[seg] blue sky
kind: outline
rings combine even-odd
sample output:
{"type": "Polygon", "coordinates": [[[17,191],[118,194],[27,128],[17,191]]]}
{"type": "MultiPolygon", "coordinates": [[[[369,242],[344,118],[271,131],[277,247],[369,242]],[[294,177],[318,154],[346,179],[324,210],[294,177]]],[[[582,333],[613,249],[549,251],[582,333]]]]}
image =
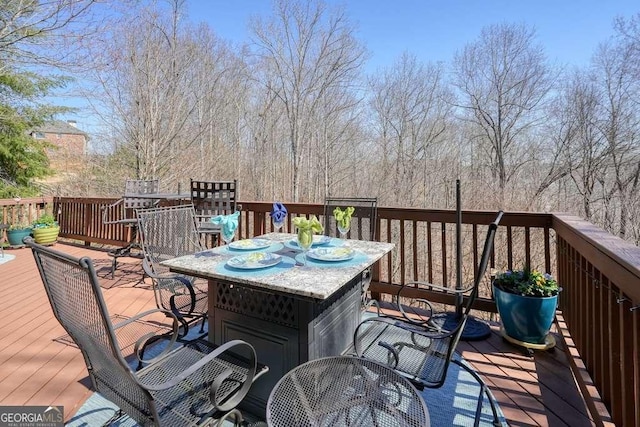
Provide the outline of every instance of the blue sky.
{"type": "MultiPolygon", "coordinates": [[[[478,37],[482,28],[489,25],[503,22],[528,24],[536,29],[539,43],[543,46],[550,60],[559,64],[581,66],[586,65],[598,44],[613,34],[612,20],[617,16],[628,18],[640,12],[640,1],[636,0],[393,0],[350,0],[346,1],[328,0],[328,4],[344,4],[349,17],[358,29],[357,34],[370,51],[372,56],[367,67],[368,71],[374,71],[377,67],[390,65],[405,50],[413,53],[423,61],[450,61],[455,52],[478,37]]],[[[236,43],[248,41],[248,22],[251,15],[267,15],[270,11],[272,3],[268,0],[187,0],[189,17],[193,22],[206,21],[217,35],[236,43]]]]}
{"type": "MultiPolygon", "coordinates": [[[[523,23],[536,29],[539,43],[544,47],[550,61],[559,65],[574,66],[586,66],[597,45],[613,35],[613,21],[616,16],[628,18],[640,12],[640,0],[393,0],[326,0],[331,5],[343,4],[350,19],[357,29],[357,35],[370,52],[371,56],[367,65],[367,72],[373,72],[379,67],[390,66],[403,51],[413,52],[423,62],[450,61],[456,51],[462,49],[464,45],[477,39],[482,28],[495,23],[523,23]]],[[[249,42],[249,18],[253,15],[268,15],[271,11],[271,0],[187,0],[187,11],[189,20],[195,23],[202,21],[207,23],[217,35],[236,44],[249,42]]],[[[64,117],[77,120],[80,128],[89,131],[93,130],[94,121],[85,106],[87,101],[77,99],[64,99],[64,104],[79,108],[78,112],[64,117]]]]}

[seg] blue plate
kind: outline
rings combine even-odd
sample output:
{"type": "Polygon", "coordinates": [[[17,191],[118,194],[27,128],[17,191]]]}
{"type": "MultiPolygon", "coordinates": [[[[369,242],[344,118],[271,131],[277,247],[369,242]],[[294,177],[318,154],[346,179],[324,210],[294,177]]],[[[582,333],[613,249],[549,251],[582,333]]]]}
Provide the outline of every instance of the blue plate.
{"type": "Polygon", "coordinates": [[[334,261],[332,262],[340,261],[344,261],[352,259],[355,255],[355,251],[348,247],[330,247],[326,248],[322,247],[309,250],[306,255],[310,258],[321,261],[334,261]]]}
{"type": "Polygon", "coordinates": [[[233,249],[240,250],[253,250],[266,248],[271,245],[271,241],[267,239],[254,238],[252,239],[245,239],[236,241],[229,243],[229,247],[233,249]]]}
{"type": "Polygon", "coordinates": [[[282,261],[282,257],[280,255],[269,252],[257,252],[249,254],[233,257],[226,262],[226,265],[233,268],[249,270],[265,268],[277,265],[282,261]]]}

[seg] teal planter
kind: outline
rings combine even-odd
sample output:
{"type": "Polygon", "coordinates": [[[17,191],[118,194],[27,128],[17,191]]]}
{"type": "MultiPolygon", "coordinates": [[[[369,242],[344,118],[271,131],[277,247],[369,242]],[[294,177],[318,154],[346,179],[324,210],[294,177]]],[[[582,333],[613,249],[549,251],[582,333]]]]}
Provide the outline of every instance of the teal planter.
{"type": "Polygon", "coordinates": [[[552,324],[557,306],[558,295],[550,297],[527,297],[505,292],[493,285],[494,297],[504,330],[507,335],[514,339],[525,343],[540,344],[544,344],[552,324]]]}
{"type": "Polygon", "coordinates": [[[30,227],[25,229],[19,229],[7,230],[7,237],[8,241],[11,246],[22,246],[24,245],[23,241],[22,241],[24,237],[31,235],[32,230],[30,227]]]}

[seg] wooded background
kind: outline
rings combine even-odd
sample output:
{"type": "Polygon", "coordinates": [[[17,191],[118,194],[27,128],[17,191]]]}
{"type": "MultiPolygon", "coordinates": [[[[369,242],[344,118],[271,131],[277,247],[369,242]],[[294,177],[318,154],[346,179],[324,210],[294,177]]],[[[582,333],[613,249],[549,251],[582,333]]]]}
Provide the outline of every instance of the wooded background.
{"type": "Polygon", "coordinates": [[[533,28],[523,24],[498,23],[487,27],[454,56],[452,63],[423,63],[409,51],[373,73],[364,73],[369,54],[345,10],[319,1],[273,1],[272,15],[250,21],[251,37],[244,45],[230,44],[205,24],[194,25],[185,13],[185,0],[122,2],[110,5],[109,15],[102,12],[99,26],[74,43],[84,62],[66,70],[83,83],[75,90],[91,102],[101,130],[91,134],[92,150],[84,170],[74,172],[50,189],[61,196],[121,195],[125,178],[159,178],[164,190],[186,189],[190,178],[205,180],[239,179],[240,199],[292,202],[322,202],[325,196],[377,197],[381,206],[454,208],[455,179],[461,179],[464,209],[564,211],[577,214],[638,246],[640,238],[640,15],[611,22],[616,34],[594,50],[592,62],[585,68],[562,68],[549,62],[533,28]]]}

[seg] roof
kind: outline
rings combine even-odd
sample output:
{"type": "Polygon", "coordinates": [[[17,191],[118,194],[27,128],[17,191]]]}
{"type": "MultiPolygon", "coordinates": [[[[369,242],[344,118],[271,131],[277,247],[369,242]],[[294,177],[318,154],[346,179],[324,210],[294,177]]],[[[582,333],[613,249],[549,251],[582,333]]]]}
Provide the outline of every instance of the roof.
{"type": "Polygon", "coordinates": [[[87,133],[81,130],[76,127],[71,125],[67,122],[60,120],[55,120],[46,123],[42,126],[35,128],[34,131],[49,133],[72,134],[83,135],[87,136],[87,133]]]}

